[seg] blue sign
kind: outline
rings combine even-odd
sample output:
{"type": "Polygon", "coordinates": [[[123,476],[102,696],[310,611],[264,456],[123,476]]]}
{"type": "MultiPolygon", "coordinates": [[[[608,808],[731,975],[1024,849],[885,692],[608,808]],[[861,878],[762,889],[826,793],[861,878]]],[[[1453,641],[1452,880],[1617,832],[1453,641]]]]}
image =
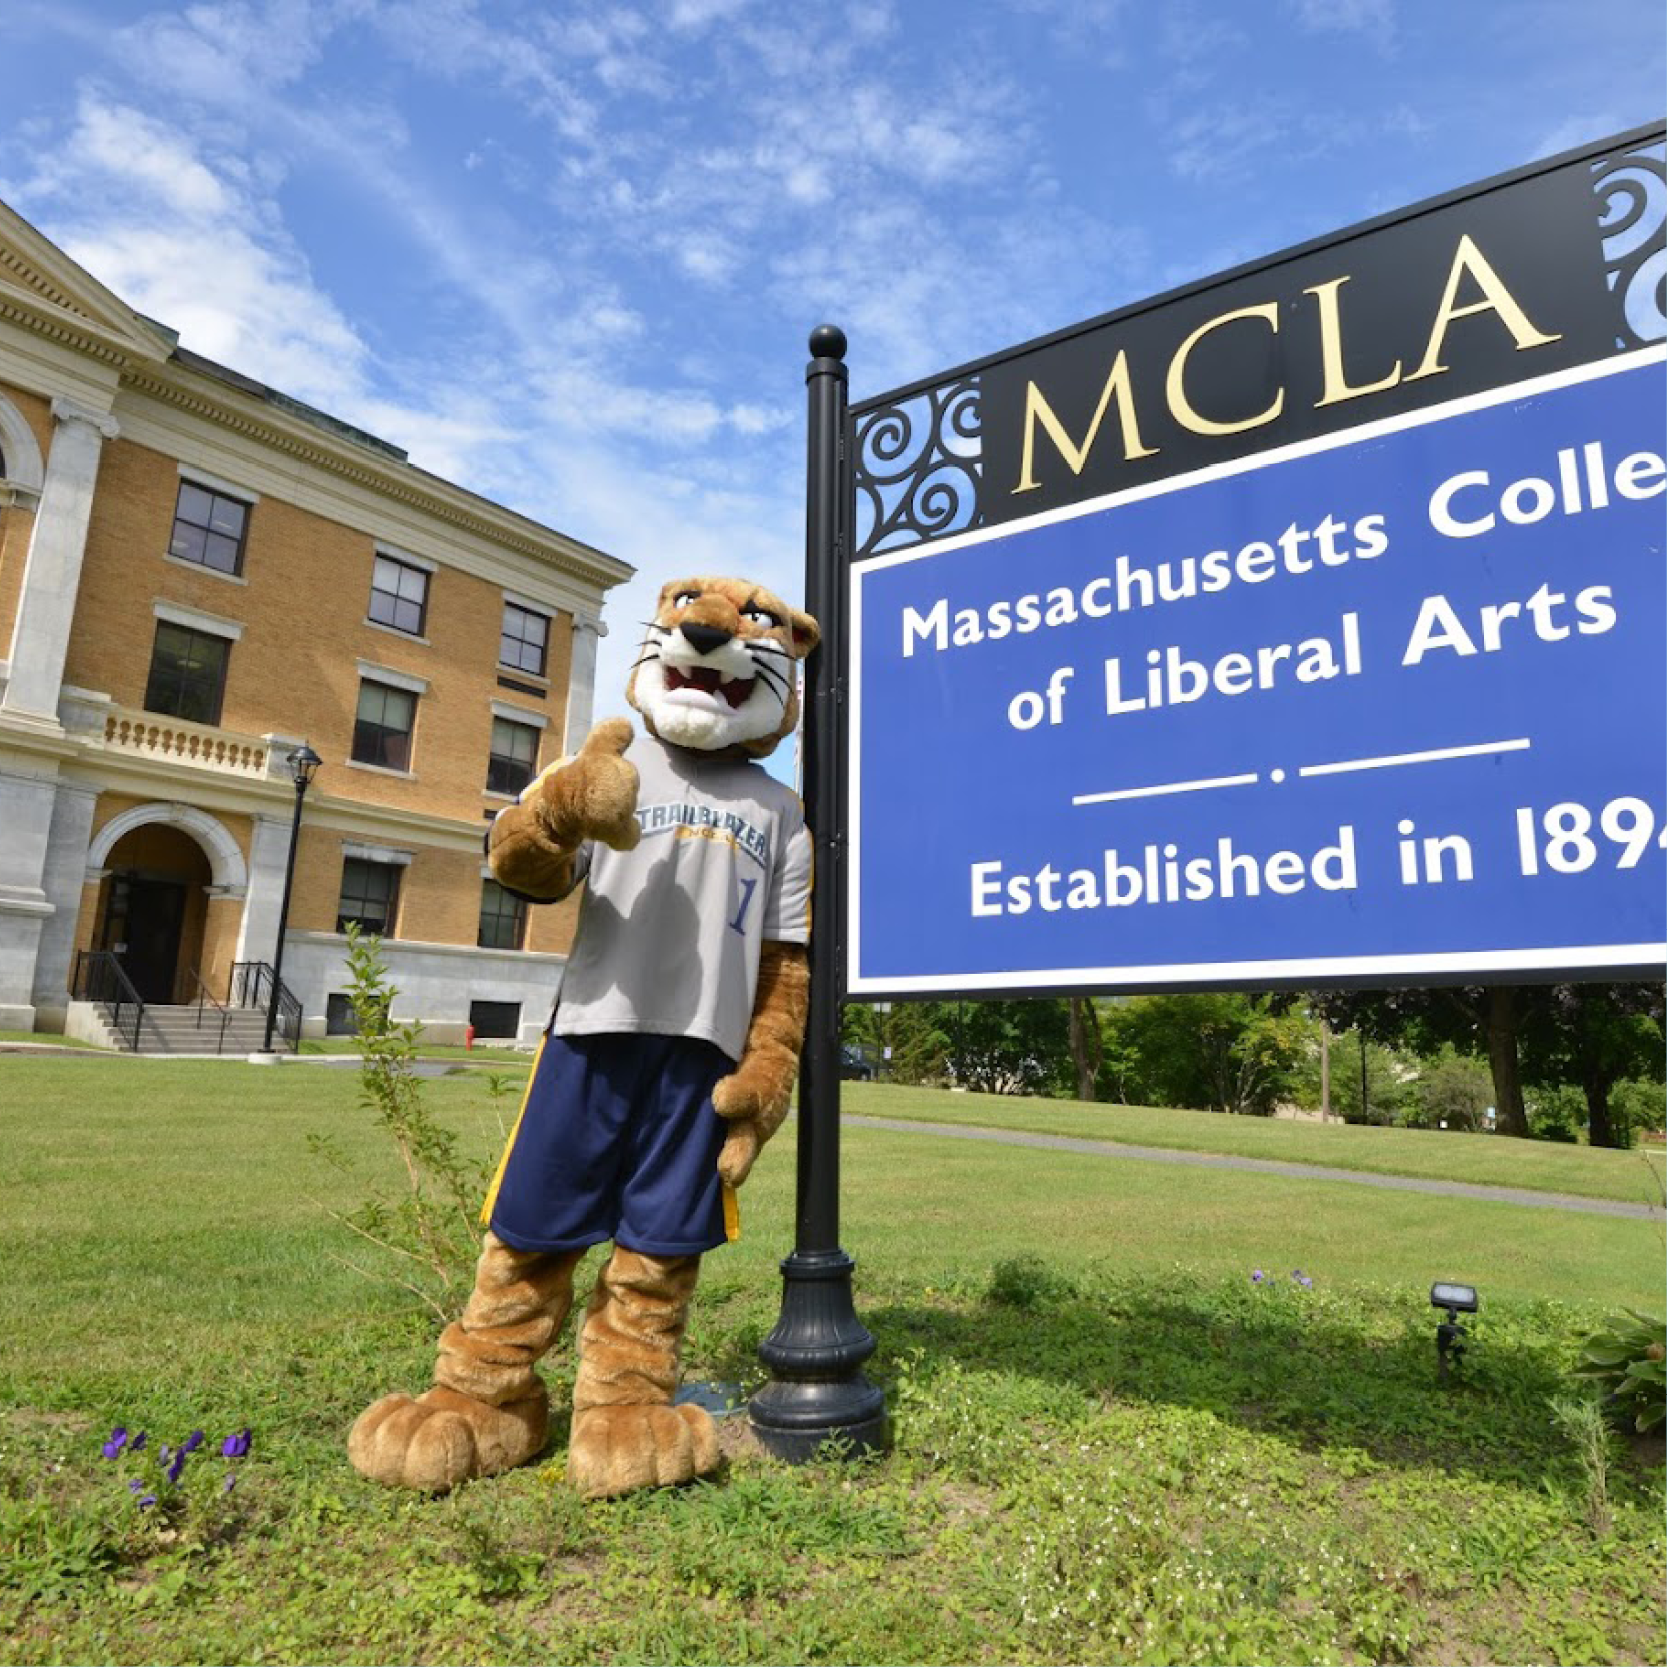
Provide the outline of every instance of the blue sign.
{"type": "Polygon", "coordinates": [[[1667,620],[1663,350],[1655,347],[857,565],[852,571],[849,990],[852,995],[1342,982],[1660,970],[1667,951],[1667,620]]]}

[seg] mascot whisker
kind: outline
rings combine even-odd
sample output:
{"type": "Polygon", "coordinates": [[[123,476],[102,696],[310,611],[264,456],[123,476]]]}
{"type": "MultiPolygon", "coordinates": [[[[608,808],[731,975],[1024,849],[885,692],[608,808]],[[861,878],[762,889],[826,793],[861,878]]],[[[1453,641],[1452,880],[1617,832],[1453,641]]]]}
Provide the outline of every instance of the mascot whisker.
{"type": "Polygon", "coordinates": [[[487,836],[491,871],[505,887],[535,902],[557,901],[584,883],[580,917],[559,998],[481,1219],[486,1230],[474,1288],[462,1315],[442,1333],[432,1389],[383,1397],[361,1415],[348,1437],[350,1461],[367,1477],[433,1492],[525,1463],[545,1447],[549,1398],[534,1368],[569,1318],[575,1268],[591,1246],[613,1241],[580,1327],[567,1474],[579,1492],[594,1498],[691,1480],[718,1467],[717,1431],[705,1410],[673,1403],[682,1341],[702,1255],[738,1233],[737,1190],[787,1113],[807,1016],[811,844],[799,800],[758,765],[797,724],[795,664],[818,644],[817,623],[751,581],[698,577],[665,585],[625,691],[646,733],[619,717],[596,725],[577,755],[547,768],[496,818],[487,836]]]}

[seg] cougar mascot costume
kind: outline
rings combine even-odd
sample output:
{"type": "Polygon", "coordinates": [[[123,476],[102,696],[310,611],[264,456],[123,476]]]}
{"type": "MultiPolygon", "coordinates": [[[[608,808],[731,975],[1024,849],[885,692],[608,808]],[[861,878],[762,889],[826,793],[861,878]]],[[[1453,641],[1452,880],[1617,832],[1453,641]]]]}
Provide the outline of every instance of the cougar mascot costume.
{"type": "Polygon", "coordinates": [[[701,1256],[739,1230],[734,1191],[785,1117],[807,1013],[811,847],[798,798],[758,766],[797,721],[796,665],[819,641],[817,623],[752,583],[699,577],[666,585],[626,691],[648,734],[621,717],[598,724],[576,756],[548,768],[495,820],[487,839],[492,873],[508,888],[538,902],[561,899],[583,880],[587,890],[558,1002],[482,1218],[487,1230],[470,1301],[441,1337],[434,1387],[418,1397],[390,1394],[361,1414],[348,1439],[352,1464],[380,1482],[436,1491],[524,1463],[544,1448],[549,1404],[534,1364],[553,1343],[571,1305],[574,1269],[590,1246],[613,1240],[580,1330],[568,1464],[569,1482],[590,1497],[685,1481],[714,1469],[720,1459],[714,1424],[703,1409],[673,1404],[681,1342],[701,1256]]]}

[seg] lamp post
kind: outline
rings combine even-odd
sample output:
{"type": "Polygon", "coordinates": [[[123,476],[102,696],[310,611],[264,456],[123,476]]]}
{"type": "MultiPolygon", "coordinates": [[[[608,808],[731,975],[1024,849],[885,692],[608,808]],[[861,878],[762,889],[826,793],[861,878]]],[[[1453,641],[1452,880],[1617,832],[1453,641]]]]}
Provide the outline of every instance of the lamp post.
{"type": "Polygon", "coordinates": [[[828,1440],[840,1440],[853,1455],[884,1445],[886,1424],[884,1396],[859,1371],[876,1344],[855,1313],[851,1282],[855,1261],[839,1246],[839,1052],[843,965],[843,798],[844,592],[851,482],[846,444],[846,338],[836,327],[820,326],[810,336],[806,607],[821,621],[822,641],[807,665],[807,713],[803,745],[806,812],[815,843],[817,885],[812,900],[810,1011],[801,1066],[798,1123],[797,1231],[795,1249],[782,1263],[783,1297],[779,1321],[758,1351],[773,1377],[749,1403],[751,1428],[767,1451],[792,1463],[812,1460],[828,1440]]]}
{"type": "Polygon", "coordinates": [[[304,796],[322,760],[305,742],[288,756],[295,789],[295,802],[273,961],[273,978],[266,1020],[263,1052],[271,1055],[280,993],[282,964],[304,796]]]}

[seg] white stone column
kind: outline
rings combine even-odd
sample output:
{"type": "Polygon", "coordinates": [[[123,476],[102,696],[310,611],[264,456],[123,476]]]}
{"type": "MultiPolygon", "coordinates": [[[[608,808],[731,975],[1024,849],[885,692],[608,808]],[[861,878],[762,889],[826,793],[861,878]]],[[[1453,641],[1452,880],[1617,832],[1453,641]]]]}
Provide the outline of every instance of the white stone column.
{"type": "Polygon", "coordinates": [[[253,817],[247,896],[234,960],[273,962],[277,941],[278,926],[293,818],[258,814],[253,817]]]}
{"type": "Polygon", "coordinates": [[[605,622],[575,613],[573,620],[573,639],[569,673],[563,753],[567,755],[576,753],[592,726],[594,709],[594,689],[598,642],[608,632],[605,622]]]}
{"type": "Polygon", "coordinates": [[[60,780],[51,817],[42,880],[43,895],[55,912],[42,923],[31,997],[37,1010],[37,1020],[50,1027],[60,1025],[70,998],[69,987],[75,936],[86,877],[94,811],[99,792],[96,786],[60,780]]]}
{"type": "Polygon", "coordinates": [[[0,1028],[32,1030],[35,1019],[33,992],[42,930],[55,911],[41,884],[57,791],[57,762],[18,751],[0,754],[0,1028]]]}
{"type": "Polygon", "coordinates": [[[52,409],[57,422],[28,553],[10,648],[9,675],[0,710],[56,723],[59,695],[76,601],[95,484],[104,441],[117,435],[119,427],[111,416],[62,397],[54,399],[52,409]]]}

